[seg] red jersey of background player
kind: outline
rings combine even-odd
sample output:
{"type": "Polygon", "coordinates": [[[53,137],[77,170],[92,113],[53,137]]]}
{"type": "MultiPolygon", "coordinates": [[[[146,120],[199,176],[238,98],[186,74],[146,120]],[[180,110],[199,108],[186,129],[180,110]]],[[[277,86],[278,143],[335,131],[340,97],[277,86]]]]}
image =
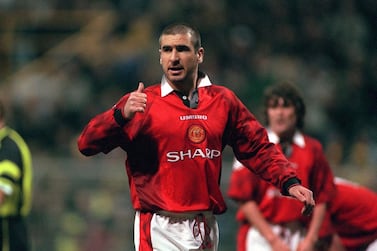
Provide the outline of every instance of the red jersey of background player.
{"type": "Polygon", "coordinates": [[[377,239],[377,194],[373,191],[365,187],[341,178],[336,178],[335,181],[337,188],[337,194],[329,206],[333,225],[344,246],[347,250],[355,250],[353,251],[365,250],[368,245],[377,239]]]}
{"type": "Polygon", "coordinates": [[[79,150],[86,155],[93,155],[100,152],[107,153],[116,147],[120,147],[127,152],[126,168],[128,176],[132,202],[135,209],[142,211],[153,211],[163,210],[175,212],[210,210],[217,214],[225,211],[226,206],[219,187],[222,157],[222,152],[226,145],[230,145],[238,158],[268,181],[281,188],[295,179],[296,174],[273,144],[269,142],[266,131],[256,119],[230,90],[222,86],[212,85],[208,77],[202,74],[198,84],[198,93],[199,101],[196,109],[191,109],[184,105],[181,98],[173,90],[164,78],[161,84],[150,86],[144,90],[148,98],[147,106],[144,113],[136,113],[132,120],[125,121],[121,113],[129,94],[122,97],[114,107],[95,117],[90,121],[80,136],[78,142],[79,150]]]}
{"type": "MultiPolygon", "coordinates": [[[[311,189],[316,199],[317,204],[330,201],[333,197],[336,191],[333,181],[334,177],[322,151],[322,147],[318,141],[306,135],[300,133],[296,133],[292,146],[291,155],[288,159],[292,164],[301,180],[303,185],[311,189]]],[[[269,221],[277,224],[293,220],[301,219],[305,219],[301,214],[300,210],[302,207],[299,203],[286,196],[282,197],[278,190],[269,184],[257,179],[251,174],[241,173],[236,169],[232,175],[228,192],[228,196],[233,199],[246,201],[247,200],[254,200],[260,205],[260,209],[264,215],[269,221]],[[250,178],[253,182],[247,180],[246,176],[250,178]],[[240,182],[246,182],[242,186],[240,182]]],[[[276,141],[276,135],[269,131],[269,137],[273,143],[276,141]]],[[[236,162],[235,165],[236,166],[241,164],[236,162]]],[[[278,143],[279,149],[281,147],[278,143]]]]}
{"type": "MultiPolygon", "coordinates": [[[[310,219],[301,215],[301,208],[300,204],[288,197],[282,196],[277,189],[268,183],[257,178],[254,174],[250,173],[236,160],[233,166],[234,170],[232,173],[228,190],[228,196],[237,201],[244,201],[253,200],[257,203],[262,214],[266,220],[273,224],[280,224],[292,221],[300,220],[306,225],[310,219]]],[[[296,132],[288,159],[292,164],[301,180],[303,185],[311,189],[316,199],[316,204],[323,203],[328,203],[334,196],[336,190],[333,180],[333,174],[326,160],[320,144],[317,140],[301,133],[296,132]]],[[[278,143],[278,138],[273,132],[269,132],[269,137],[272,142],[278,143]]],[[[326,231],[326,235],[330,235],[333,231],[330,225],[326,231]]],[[[237,213],[237,220],[244,220],[241,213],[237,213]]],[[[243,239],[240,235],[238,238],[243,239]]],[[[277,146],[281,149],[281,145],[277,146]]]]}

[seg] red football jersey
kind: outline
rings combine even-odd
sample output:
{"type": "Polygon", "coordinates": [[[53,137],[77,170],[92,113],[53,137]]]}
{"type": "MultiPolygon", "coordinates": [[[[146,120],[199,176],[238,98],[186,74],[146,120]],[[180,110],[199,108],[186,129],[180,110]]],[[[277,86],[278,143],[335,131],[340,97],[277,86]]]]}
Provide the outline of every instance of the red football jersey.
{"type": "Polygon", "coordinates": [[[197,210],[211,210],[215,213],[222,213],[227,209],[219,187],[222,161],[222,152],[226,145],[230,145],[238,159],[242,160],[245,165],[273,184],[281,188],[286,181],[297,176],[295,172],[273,144],[269,142],[266,131],[262,126],[241,102],[234,93],[225,87],[211,84],[206,75],[198,84],[198,105],[196,109],[192,109],[184,105],[180,97],[173,91],[164,78],[161,84],[153,85],[144,89],[147,96],[147,106],[144,113],[136,113],[132,120],[127,121],[120,115],[129,94],[122,97],[114,107],[93,118],[84,129],[78,140],[79,150],[86,155],[93,155],[100,152],[107,153],[118,146],[127,152],[126,167],[133,206],[137,210],[155,211],[162,210],[181,212],[197,210]]]}
{"type": "MultiPolygon", "coordinates": [[[[253,200],[257,202],[260,210],[265,218],[270,222],[276,224],[297,220],[307,223],[310,218],[301,216],[302,205],[299,201],[289,197],[281,196],[280,192],[272,185],[262,180],[256,178],[254,174],[243,168],[239,162],[235,161],[228,191],[228,196],[233,199],[242,201],[253,200]]],[[[295,169],[304,186],[312,190],[316,203],[324,203],[330,201],[336,192],[333,180],[333,174],[326,160],[320,144],[317,140],[297,132],[294,138],[294,143],[292,144],[291,155],[287,158],[295,169]]],[[[276,142],[276,135],[270,132],[269,137],[272,142],[276,142]]],[[[278,143],[278,148],[282,147],[278,143]]],[[[239,214],[238,219],[242,218],[239,214]]]]}
{"type": "Polygon", "coordinates": [[[377,194],[373,191],[367,188],[340,178],[336,178],[335,182],[337,187],[337,194],[330,205],[330,210],[334,227],[340,237],[343,244],[348,250],[362,250],[370,243],[377,239],[377,194]]]}

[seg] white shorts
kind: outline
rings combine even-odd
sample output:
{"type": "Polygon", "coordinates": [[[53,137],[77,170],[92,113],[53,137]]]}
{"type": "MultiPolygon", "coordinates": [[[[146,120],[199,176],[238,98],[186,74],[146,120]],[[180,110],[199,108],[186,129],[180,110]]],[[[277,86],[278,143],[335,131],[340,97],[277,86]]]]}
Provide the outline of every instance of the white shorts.
{"type": "Polygon", "coordinates": [[[376,240],[370,244],[367,248],[366,251],[377,251],[377,240],[376,240]]]}
{"type": "Polygon", "coordinates": [[[215,217],[211,212],[179,213],[162,212],[152,213],[146,213],[137,211],[135,216],[134,235],[135,251],[193,251],[197,250],[206,251],[218,251],[218,246],[219,234],[218,225],[215,217]]]}
{"type": "MultiPolygon", "coordinates": [[[[269,243],[260,233],[256,228],[250,226],[246,239],[246,251],[273,251],[269,243]]],[[[279,225],[271,225],[272,230],[276,235],[281,236],[285,243],[289,246],[291,250],[296,250],[299,243],[304,237],[304,235],[301,230],[292,231],[291,229],[283,227],[279,225]]]]}

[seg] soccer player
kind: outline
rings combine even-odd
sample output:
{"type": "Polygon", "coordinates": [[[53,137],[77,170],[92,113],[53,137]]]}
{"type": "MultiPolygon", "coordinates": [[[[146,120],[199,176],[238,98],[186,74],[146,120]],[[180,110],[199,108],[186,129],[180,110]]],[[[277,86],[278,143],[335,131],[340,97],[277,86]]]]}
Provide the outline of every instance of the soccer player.
{"type": "Polygon", "coordinates": [[[215,214],[222,214],[227,208],[219,186],[222,163],[222,152],[226,145],[232,146],[235,155],[246,166],[279,188],[284,195],[289,195],[296,198],[305,205],[303,209],[311,213],[314,203],[311,191],[300,184],[294,169],[286,159],[268,139],[265,129],[261,125],[240,101],[233,92],[223,86],[212,84],[208,76],[197,68],[204,58],[204,51],[198,31],[190,26],[178,24],[166,27],[160,36],[159,41],[160,62],[163,72],[162,82],[145,88],[140,82],[137,90],[123,96],[113,107],[91,119],[78,138],[78,147],[82,154],[89,156],[102,152],[106,154],[118,146],[127,153],[126,164],[132,203],[136,211],[134,225],[134,241],[136,251],[161,250],[177,251],[200,250],[217,250],[219,233],[215,214]]]}
{"type": "Polygon", "coordinates": [[[31,208],[32,169],[32,165],[31,154],[27,145],[21,136],[17,132],[6,125],[5,120],[5,110],[1,101],[0,103],[0,224],[0,249],[11,251],[26,251],[31,250],[25,219],[31,208]]]}
{"type": "MultiPolygon", "coordinates": [[[[275,187],[265,181],[256,178],[255,174],[247,172],[243,164],[235,160],[228,190],[228,196],[241,204],[236,218],[241,222],[241,226],[238,238],[238,251],[250,250],[269,251],[289,251],[314,250],[324,218],[329,217],[326,206],[335,194],[334,176],[324,155],[320,142],[302,132],[304,123],[305,105],[301,96],[294,85],[287,83],[279,83],[267,89],[265,93],[265,112],[268,128],[268,136],[270,141],[276,144],[289,160],[305,186],[312,190],[316,199],[316,205],[311,218],[301,217],[299,204],[288,197],[283,197],[275,187]]],[[[333,232],[330,225],[323,234],[322,244],[326,239],[329,247],[333,232]]]]}
{"type": "Polygon", "coordinates": [[[329,205],[329,210],[331,214],[331,220],[337,235],[334,239],[331,251],[347,250],[348,251],[377,251],[377,194],[366,187],[342,178],[336,177],[335,182],[337,189],[337,195],[331,202],[329,205]]]}

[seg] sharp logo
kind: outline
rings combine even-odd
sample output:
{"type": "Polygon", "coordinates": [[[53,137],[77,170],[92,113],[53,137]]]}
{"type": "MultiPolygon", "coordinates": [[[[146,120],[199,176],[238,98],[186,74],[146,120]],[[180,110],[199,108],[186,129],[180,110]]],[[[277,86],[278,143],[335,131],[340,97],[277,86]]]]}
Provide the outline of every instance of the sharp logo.
{"type": "Polygon", "coordinates": [[[168,152],[166,155],[168,163],[169,162],[173,162],[182,161],[186,159],[202,158],[213,159],[221,156],[221,151],[212,149],[207,149],[209,148],[203,149],[198,148],[196,149],[184,151],[174,151],[168,152]]]}

